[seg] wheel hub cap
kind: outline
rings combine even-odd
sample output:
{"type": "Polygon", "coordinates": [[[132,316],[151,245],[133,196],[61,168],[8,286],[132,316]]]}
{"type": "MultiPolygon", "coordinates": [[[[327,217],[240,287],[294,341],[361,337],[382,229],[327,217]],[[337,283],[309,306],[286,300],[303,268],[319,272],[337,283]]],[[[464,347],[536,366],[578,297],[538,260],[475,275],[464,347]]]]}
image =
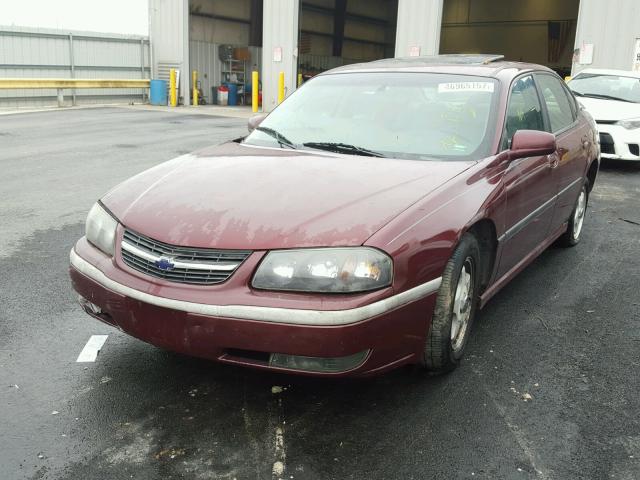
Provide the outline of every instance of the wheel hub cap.
{"type": "Polygon", "coordinates": [[[453,307],[453,312],[451,331],[451,343],[453,351],[457,351],[462,348],[468,327],[471,314],[471,308],[474,294],[473,290],[474,266],[472,258],[468,257],[465,261],[459,277],[455,292],[453,307]]]}
{"type": "Polygon", "coordinates": [[[573,221],[573,237],[577,240],[580,236],[584,221],[586,210],[586,195],[584,190],[582,190],[579,197],[574,216],[573,221]]]}

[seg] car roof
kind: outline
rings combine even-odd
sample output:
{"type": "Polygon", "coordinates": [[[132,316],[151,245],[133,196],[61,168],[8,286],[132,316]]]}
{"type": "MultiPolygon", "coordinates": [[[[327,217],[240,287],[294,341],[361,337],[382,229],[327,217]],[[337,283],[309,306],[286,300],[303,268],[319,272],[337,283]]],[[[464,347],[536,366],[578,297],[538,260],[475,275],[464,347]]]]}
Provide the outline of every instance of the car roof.
{"type": "Polygon", "coordinates": [[[502,55],[483,55],[454,54],[450,55],[443,55],[408,57],[391,58],[347,65],[335,68],[322,74],[365,72],[422,72],[459,74],[492,77],[497,77],[499,73],[509,69],[513,70],[512,75],[514,76],[524,70],[540,70],[552,72],[552,70],[540,65],[528,63],[506,61],[502,55]]]}
{"type": "Polygon", "coordinates": [[[640,78],[640,72],[638,71],[617,70],[613,69],[603,69],[589,68],[580,71],[579,73],[574,76],[574,78],[581,74],[595,74],[602,75],[621,76],[633,78],[640,78]]]}

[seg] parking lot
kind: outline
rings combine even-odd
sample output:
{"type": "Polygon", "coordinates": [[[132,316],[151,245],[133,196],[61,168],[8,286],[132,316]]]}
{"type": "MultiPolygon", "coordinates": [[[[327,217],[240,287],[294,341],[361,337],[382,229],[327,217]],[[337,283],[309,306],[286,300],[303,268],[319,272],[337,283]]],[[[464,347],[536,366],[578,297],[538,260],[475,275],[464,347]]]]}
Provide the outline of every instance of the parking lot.
{"type": "Polygon", "coordinates": [[[449,376],[429,377],[410,367],[372,380],[329,381],[262,373],[190,358],[155,348],[91,319],[78,306],[68,278],[69,249],[83,233],[85,215],[95,200],[119,182],[147,168],[187,152],[245,134],[246,119],[115,107],[51,111],[0,116],[0,373],[0,478],[18,479],[366,479],[640,479],[640,168],[618,163],[604,164],[592,195],[582,243],[570,250],[551,248],[492,300],[479,316],[462,366],[449,376]],[[75,362],[91,335],[109,335],[95,363],[75,362]]]}

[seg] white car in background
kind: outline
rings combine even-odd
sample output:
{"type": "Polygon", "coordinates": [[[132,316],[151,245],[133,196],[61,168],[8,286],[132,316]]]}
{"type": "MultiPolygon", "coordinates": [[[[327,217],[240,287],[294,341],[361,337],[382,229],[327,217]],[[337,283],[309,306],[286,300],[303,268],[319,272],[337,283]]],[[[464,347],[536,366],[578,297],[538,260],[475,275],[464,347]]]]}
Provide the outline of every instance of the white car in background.
{"type": "Polygon", "coordinates": [[[597,69],[585,69],[569,81],[568,85],[597,123],[600,136],[602,158],[623,160],[640,161],[640,72],[597,69]]]}

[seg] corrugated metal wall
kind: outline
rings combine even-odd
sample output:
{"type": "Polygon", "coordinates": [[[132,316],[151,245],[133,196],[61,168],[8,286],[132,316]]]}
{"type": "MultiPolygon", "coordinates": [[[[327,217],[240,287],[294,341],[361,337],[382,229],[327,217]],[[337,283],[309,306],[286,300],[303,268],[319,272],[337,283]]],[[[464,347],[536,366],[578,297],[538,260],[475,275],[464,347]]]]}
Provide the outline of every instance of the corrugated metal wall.
{"type": "Polygon", "coordinates": [[[298,33],[299,2],[292,0],[264,0],[263,11],[263,32],[262,77],[263,107],[264,111],[270,111],[277,105],[279,72],[284,72],[286,95],[290,95],[296,89],[298,33]]]}
{"type": "MultiPolygon", "coordinates": [[[[150,78],[149,42],[146,37],[107,34],[13,27],[0,27],[0,77],[21,78],[150,78]]],[[[100,103],[128,103],[134,101],[141,102],[145,92],[141,89],[81,89],[74,92],[77,104],[100,103]]],[[[0,107],[57,105],[56,90],[47,89],[0,90],[0,107]]],[[[73,92],[64,90],[65,103],[71,105],[73,92]]]]}
{"type": "Polygon", "coordinates": [[[573,75],[585,68],[602,68],[628,70],[633,68],[634,54],[636,39],[640,39],[640,0],[581,0],[575,43],[575,47],[579,48],[585,43],[594,45],[593,63],[589,65],[579,65],[574,62],[573,75]]]}
{"type": "Polygon", "coordinates": [[[398,16],[396,30],[395,57],[409,57],[412,48],[416,48],[419,55],[431,55],[438,54],[439,49],[443,7],[443,0],[398,0],[398,16]]]}
{"type": "Polygon", "coordinates": [[[208,104],[212,104],[211,91],[211,87],[220,85],[220,79],[221,63],[218,56],[218,44],[201,41],[195,41],[191,40],[189,52],[190,54],[190,68],[197,71],[202,91],[208,104]]]}
{"type": "Polygon", "coordinates": [[[189,0],[149,0],[149,28],[152,47],[153,77],[164,79],[163,75],[170,68],[176,68],[180,71],[179,97],[188,104],[190,96],[190,80],[191,74],[189,64],[189,17],[188,10],[189,0]]]}

